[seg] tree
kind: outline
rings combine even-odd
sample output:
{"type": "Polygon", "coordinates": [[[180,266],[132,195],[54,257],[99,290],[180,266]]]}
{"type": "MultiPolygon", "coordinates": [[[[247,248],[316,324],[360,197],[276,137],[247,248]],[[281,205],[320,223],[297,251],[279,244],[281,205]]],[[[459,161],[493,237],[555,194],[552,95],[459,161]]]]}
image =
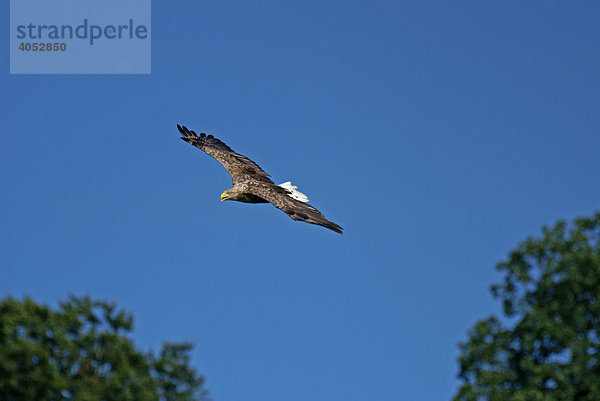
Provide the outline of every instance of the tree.
{"type": "Polygon", "coordinates": [[[126,334],[132,331],[132,317],[122,310],[117,311],[115,305],[105,302],[92,301],[89,297],[72,297],[66,302],[61,303],[57,312],[26,297],[22,302],[10,297],[0,301],[0,401],[36,400],[41,401],[196,401],[208,399],[202,387],[204,379],[189,365],[189,355],[192,345],[188,343],[165,343],[157,356],[136,350],[132,341],[126,334]]]}
{"type": "Polygon", "coordinates": [[[506,319],[501,320],[494,316],[478,322],[469,332],[467,341],[460,344],[460,378],[463,382],[454,401],[551,401],[555,400],[600,401],[600,211],[592,217],[576,219],[570,227],[563,220],[550,228],[544,226],[542,238],[528,238],[510,253],[508,260],[499,263],[496,268],[504,274],[503,283],[491,286],[493,297],[501,299],[506,319]]]}

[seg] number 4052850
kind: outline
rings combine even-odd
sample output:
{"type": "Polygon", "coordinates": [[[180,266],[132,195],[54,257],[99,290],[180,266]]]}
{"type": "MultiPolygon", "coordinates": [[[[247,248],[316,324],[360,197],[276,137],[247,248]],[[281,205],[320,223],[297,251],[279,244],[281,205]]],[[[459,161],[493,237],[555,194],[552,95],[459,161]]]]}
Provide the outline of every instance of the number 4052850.
{"type": "Polygon", "coordinates": [[[41,52],[46,51],[50,52],[55,51],[66,51],[66,43],[50,43],[52,42],[44,43],[37,43],[21,42],[18,49],[22,51],[39,51],[41,52]]]}

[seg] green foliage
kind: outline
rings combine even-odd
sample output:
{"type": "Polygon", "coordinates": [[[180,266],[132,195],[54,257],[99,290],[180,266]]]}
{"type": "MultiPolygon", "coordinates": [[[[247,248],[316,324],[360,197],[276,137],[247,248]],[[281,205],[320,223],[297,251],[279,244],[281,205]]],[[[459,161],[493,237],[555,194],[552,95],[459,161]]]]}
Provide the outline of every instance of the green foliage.
{"type": "Polygon", "coordinates": [[[193,346],[189,344],[165,343],[158,356],[136,350],[132,341],[125,334],[132,331],[132,317],[124,312],[116,310],[113,304],[91,301],[89,297],[78,298],[72,297],[55,311],[28,298],[21,302],[10,297],[0,302],[0,401],[34,400],[39,401],[193,401],[206,400],[206,392],[202,390],[203,380],[189,364],[189,352],[193,346]]]}
{"type": "Polygon", "coordinates": [[[508,260],[498,264],[496,268],[505,275],[503,283],[492,286],[492,295],[503,302],[503,311],[510,323],[505,326],[499,319],[493,316],[478,322],[470,331],[468,341],[460,344],[460,377],[463,383],[454,399],[456,401],[560,401],[564,400],[593,401],[600,400],[600,212],[591,217],[576,219],[570,228],[563,220],[551,228],[545,227],[541,239],[528,238],[510,253],[508,260]]]}

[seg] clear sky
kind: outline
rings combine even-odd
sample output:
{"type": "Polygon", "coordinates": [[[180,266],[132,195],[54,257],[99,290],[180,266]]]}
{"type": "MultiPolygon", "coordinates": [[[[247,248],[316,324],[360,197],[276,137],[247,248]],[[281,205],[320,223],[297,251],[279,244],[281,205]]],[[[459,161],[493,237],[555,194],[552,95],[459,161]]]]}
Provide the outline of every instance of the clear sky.
{"type": "Polygon", "coordinates": [[[487,288],[500,277],[492,269],[519,241],[559,219],[592,214],[600,205],[600,3],[596,1],[337,1],[152,1],[152,75],[8,75],[8,40],[0,41],[0,112],[2,127],[0,154],[1,295],[26,296],[54,305],[70,293],[115,301],[135,315],[135,340],[143,349],[157,349],[164,340],[194,342],[193,365],[206,376],[208,389],[217,401],[392,400],[430,401],[448,399],[457,389],[457,344],[476,320],[499,311],[487,288]],[[235,150],[252,158],[279,183],[291,179],[328,218],[344,227],[344,235],[294,221],[272,206],[219,201],[219,194],[232,183],[219,163],[179,139],[176,124],[216,135],[235,150]]]}

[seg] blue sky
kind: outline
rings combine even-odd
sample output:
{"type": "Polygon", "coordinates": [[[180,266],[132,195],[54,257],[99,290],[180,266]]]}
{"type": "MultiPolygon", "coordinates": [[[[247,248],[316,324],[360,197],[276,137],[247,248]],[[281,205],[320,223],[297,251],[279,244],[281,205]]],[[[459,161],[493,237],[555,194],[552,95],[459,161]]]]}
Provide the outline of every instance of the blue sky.
{"type": "Polygon", "coordinates": [[[152,2],[152,75],[8,75],[8,40],[0,41],[0,50],[5,56],[0,73],[2,131],[0,151],[1,296],[30,296],[53,305],[71,293],[112,300],[135,315],[135,340],[143,349],[157,349],[163,341],[194,341],[193,365],[206,376],[208,389],[217,401],[273,400],[446,400],[457,390],[457,344],[476,320],[499,311],[487,288],[499,278],[492,268],[521,240],[557,220],[590,214],[599,208],[600,190],[600,55],[600,3],[544,1],[300,2],[207,1],[152,2]],[[342,236],[317,226],[294,222],[272,206],[219,201],[219,194],[232,183],[219,163],[179,139],[176,123],[216,135],[235,150],[252,158],[279,183],[291,179],[326,216],[346,229],[342,236]]]}

